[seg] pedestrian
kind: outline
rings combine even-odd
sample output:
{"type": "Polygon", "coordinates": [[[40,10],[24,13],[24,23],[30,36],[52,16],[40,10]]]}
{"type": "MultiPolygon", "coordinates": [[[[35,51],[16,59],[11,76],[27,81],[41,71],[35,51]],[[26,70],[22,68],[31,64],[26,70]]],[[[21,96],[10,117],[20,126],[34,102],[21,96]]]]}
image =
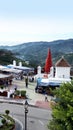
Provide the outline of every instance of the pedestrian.
{"type": "Polygon", "coordinates": [[[5,88],[8,87],[8,79],[4,82],[5,88]]]}
{"type": "Polygon", "coordinates": [[[28,76],[25,76],[25,83],[27,89],[28,86],[28,76]]]}
{"type": "Polygon", "coordinates": [[[16,92],[17,88],[17,85],[14,85],[14,89],[16,92]]]}
{"type": "Polygon", "coordinates": [[[49,102],[48,101],[48,97],[46,93],[45,95],[45,101],[49,102]]]}
{"type": "Polygon", "coordinates": [[[10,79],[9,82],[10,85],[12,85],[12,79],[10,79]]]}

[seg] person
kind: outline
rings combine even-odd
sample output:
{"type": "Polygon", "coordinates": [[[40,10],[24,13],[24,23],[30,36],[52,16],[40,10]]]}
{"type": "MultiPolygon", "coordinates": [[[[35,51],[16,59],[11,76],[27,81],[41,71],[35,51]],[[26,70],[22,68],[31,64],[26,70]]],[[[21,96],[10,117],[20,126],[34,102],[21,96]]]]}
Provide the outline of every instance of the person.
{"type": "Polygon", "coordinates": [[[34,77],[32,75],[32,82],[34,82],[34,77]]]}
{"type": "Polygon", "coordinates": [[[15,83],[14,88],[15,92],[17,89],[17,85],[15,83]]]}
{"type": "Polygon", "coordinates": [[[4,83],[5,88],[8,87],[8,78],[4,83]]]}
{"type": "Polygon", "coordinates": [[[48,101],[48,97],[46,93],[45,96],[45,101],[48,101]]]}
{"type": "Polygon", "coordinates": [[[10,85],[12,85],[12,79],[10,79],[9,82],[10,85]]]}
{"type": "Polygon", "coordinates": [[[28,76],[26,76],[25,79],[25,84],[27,88],[28,86],[28,76]]]}

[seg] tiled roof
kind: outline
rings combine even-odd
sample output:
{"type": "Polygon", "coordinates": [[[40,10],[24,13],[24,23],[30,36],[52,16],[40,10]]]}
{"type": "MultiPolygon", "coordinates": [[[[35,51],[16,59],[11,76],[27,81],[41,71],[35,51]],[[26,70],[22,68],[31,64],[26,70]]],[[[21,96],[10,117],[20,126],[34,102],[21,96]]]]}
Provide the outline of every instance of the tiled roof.
{"type": "Polygon", "coordinates": [[[60,67],[72,67],[70,65],[62,55],[62,58],[60,59],[56,62],[55,66],[60,67]]]}

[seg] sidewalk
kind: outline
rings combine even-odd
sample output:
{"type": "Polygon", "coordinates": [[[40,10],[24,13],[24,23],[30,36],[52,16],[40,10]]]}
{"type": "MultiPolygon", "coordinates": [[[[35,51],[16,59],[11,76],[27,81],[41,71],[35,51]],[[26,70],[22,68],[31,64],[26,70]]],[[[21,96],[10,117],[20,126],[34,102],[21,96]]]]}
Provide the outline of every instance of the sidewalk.
{"type": "MultiPolygon", "coordinates": [[[[23,80],[13,80],[13,84],[11,86],[10,85],[8,89],[14,89],[14,86],[17,85],[17,89],[20,90],[26,90],[27,98],[28,96],[28,101],[29,105],[31,105],[37,107],[46,109],[50,109],[50,102],[51,98],[52,97],[48,96],[48,102],[45,102],[45,95],[37,93],[35,93],[35,89],[36,83],[32,82],[34,83],[29,82],[28,88],[25,87],[25,81],[23,80]]],[[[21,99],[17,100],[19,99],[14,100],[16,99],[11,99],[11,100],[7,98],[0,98],[0,103],[2,100],[7,102],[8,99],[8,102],[18,103],[23,104],[25,102],[24,99],[21,99]]]]}

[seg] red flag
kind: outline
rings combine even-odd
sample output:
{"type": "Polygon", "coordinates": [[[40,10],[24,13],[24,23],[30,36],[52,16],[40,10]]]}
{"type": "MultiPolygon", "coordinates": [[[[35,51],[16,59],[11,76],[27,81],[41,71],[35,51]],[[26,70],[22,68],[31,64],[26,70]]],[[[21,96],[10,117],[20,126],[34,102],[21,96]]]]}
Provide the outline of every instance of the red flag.
{"type": "Polygon", "coordinates": [[[48,53],[45,64],[45,73],[48,73],[46,74],[50,73],[50,69],[52,66],[52,61],[51,52],[49,48],[48,53]]]}

